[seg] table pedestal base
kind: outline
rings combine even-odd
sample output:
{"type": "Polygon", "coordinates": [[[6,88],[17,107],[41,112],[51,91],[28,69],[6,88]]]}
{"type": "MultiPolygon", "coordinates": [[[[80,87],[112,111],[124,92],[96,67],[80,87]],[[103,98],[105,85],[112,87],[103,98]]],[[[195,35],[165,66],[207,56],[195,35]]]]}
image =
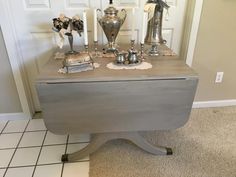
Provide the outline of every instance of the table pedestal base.
{"type": "Polygon", "coordinates": [[[66,154],[62,155],[62,159],[61,157],[62,162],[73,162],[78,160],[84,158],[90,154],[91,154],[100,148],[102,145],[111,140],[118,139],[124,139],[132,141],[132,142],[145,151],[155,155],[172,155],[173,153],[171,148],[163,147],[159,146],[155,146],[151,144],[145,139],[137,132],[123,132],[119,133],[109,133],[93,134],[91,138],[91,142],[84,148],[74,153],[70,154],[66,154]]]}

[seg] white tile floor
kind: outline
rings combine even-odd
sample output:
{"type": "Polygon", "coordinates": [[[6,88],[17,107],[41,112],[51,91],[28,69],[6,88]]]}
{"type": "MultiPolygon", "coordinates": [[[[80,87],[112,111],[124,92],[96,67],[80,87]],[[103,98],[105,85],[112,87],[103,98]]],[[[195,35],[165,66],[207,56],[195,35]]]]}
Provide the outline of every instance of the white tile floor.
{"type": "Polygon", "coordinates": [[[86,146],[90,139],[89,135],[55,135],[47,130],[43,122],[43,120],[39,119],[29,120],[9,121],[0,121],[0,177],[89,177],[89,156],[77,162],[71,163],[65,163],[65,164],[60,161],[61,155],[65,153],[70,153],[78,150],[86,146]]]}

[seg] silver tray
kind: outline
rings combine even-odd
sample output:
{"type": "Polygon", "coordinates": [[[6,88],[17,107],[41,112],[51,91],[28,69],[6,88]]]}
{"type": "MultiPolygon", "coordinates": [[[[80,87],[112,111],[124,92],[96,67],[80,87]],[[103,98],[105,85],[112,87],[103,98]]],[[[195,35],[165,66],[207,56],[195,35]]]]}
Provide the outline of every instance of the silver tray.
{"type": "Polygon", "coordinates": [[[113,63],[114,65],[119,66],[128,66],[129,67],[130,66],[131,67],[140,65],[142,62],[140,59],[137,63],[130,64],[129,61],[127,61],[123,64],[124,63],[117,63],[115,60],[113,63]]]}

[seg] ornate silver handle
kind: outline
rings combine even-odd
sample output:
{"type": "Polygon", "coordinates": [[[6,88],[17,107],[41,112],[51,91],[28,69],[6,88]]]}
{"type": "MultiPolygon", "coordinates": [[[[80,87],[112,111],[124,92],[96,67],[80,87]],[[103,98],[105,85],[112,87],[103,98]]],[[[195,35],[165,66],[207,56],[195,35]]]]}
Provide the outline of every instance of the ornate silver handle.
{"type": "Polygon", "coordinates": [[[98,22],[101,20],[102,16],[102,10],[101,9],[97,9],[96,13],[97,11],[97,18],[98,22]]]}
{"type": "Polygon", "coordinates": [[[124,9],[122,9],[120,13],[121,14],[120,18],[122,19],[122,24],[123,24],[127,16],[127,11],[124,9]],[[123,18],[122,16],[123,13],[123,18]]]}

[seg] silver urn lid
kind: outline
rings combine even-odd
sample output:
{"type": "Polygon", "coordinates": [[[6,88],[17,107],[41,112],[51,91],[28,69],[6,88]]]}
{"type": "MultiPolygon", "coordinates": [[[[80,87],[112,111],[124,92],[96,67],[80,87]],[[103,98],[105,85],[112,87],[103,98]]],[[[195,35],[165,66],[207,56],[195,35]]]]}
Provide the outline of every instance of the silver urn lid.
{"type": "Polygon", "coordinates": [[[118,11],[115,7],[111,6],[107,8],[104,10],[104,11],[106,15],[115,15],[119,12],[118,11]]]}

